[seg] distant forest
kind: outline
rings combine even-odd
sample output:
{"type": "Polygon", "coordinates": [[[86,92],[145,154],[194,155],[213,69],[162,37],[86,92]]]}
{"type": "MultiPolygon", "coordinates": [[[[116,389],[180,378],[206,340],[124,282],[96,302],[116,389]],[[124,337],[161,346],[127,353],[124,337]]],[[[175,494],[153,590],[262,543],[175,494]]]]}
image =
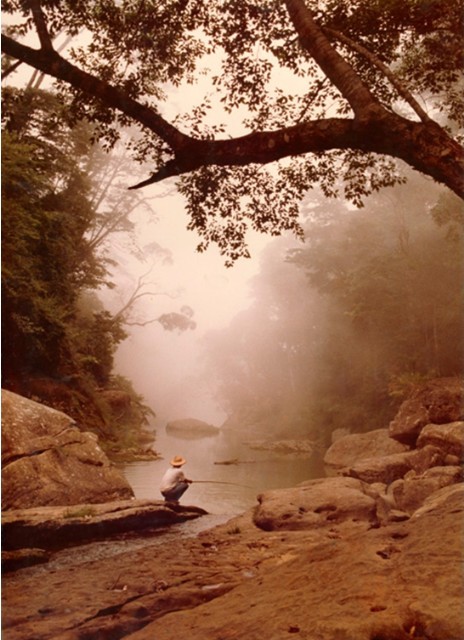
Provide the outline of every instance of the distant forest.
{"type": "Polygon", "coordinates": [[[385,189],[367,199],[363,209],[354,209],[342,201],[332,201],[312,192],[307,195],[302,210],[305,242],[297,244],[288,237],[276,240],[267,248],[259,274],[254,281],[254,303],[237,317],[226,331],[210,333],[205,341],[209,365],[221,382],[218,391],[219,402],[235,424],[268,425],[273,434],[311,437],[326,447],[334,430],[366,431],[387,426],[399,403],[414,386],[430,378],[462,374],[464,362],[464,238],[463,234],[464,208],[459,198],[409,170],[407,185],[385,189]]]}
{"type": "MultiPolygon", "coordinates": [[[[198,234],[200,253],[213,244],[228,266],[250,255],[248,231],[260,232],[272,239],[255,282],[253,305],[234,319],[227,330],[211,333],[205,341],[206,377],[217,385],[216,397],[232,423],[264,425],[270,433],[303,434],[326,445],[335,429],[362,431],[385,426],[401,398],[414,385],[431,377],[459,375],[463,369],[463,275],[464,121],[462,0],[307,1],[303,0],[138,0],[71,2],[65,0],[3,1],[2,78],[10,86],[30,74],[21,90],[6,85],[2,93],[3,335],[3,386],[68,411],[83,427],[95,430],[110,451],[138,447],[149,411],[129,381],[113,374],[114,353],[129,332],[131,304],[142,294],[136,290],[118,311],[104,309],[97,292],[113,286],[111,241],[120,233],[127,238],[127,251],[142,250],[130,242],[132,227],[130,212],[143,205],[165,179],[183,200],[187,229],[198,234]],[[120,410],[124,397],[131,397],[135,415],[120,410]],[[306,240],[298,246],[288,233],[306,240]]],[[[193,329],[192,309],[152,318],[168,330],[193,329]]]]}

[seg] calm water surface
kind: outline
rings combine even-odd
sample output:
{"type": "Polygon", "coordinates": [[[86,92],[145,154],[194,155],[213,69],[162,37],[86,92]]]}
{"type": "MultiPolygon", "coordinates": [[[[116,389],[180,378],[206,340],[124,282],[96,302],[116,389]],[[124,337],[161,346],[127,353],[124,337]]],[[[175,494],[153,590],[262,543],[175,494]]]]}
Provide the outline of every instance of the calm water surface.
{"type": "Polygon", "coordinates": [[[202,507],[211,514],[194,520],[147,532],[124,534],[111,539],[96,541],[55,552],[50,563],[24,568],[8,576],[9,581],[22,581],[26,584],[29,577],[56,571],[66,566],[78,567],[83,564],[150,546],[163,544],[180,536],[190,537],[219,524],[257,504],[256,497],[259,493],[268,489],[291,487],[305,480],[324,476],[321,460],[316,456],[310,459],[299,459],[253,450],[242,443],[247,437],[224,433],[214,437],[198,439],[185,439],[166,435],[164,428],[158,428],[154,448],[163,456],[162,460],[127,464],[122,469],[134,491],[136,498],[144,499],[162,499],[159,489],[160,480],[174,455],[183,455],[188,461],[184,467],[185,475],[193,480],[211,480],[235,484],[193,483],[180,501],[184,504],[190,504],[202,507]],[[214,463],[237,458],[244,462],[236,465],[219,465],[214,463]]]}
{"type": "Polygon", "coordinates": [[[162,475],[169,466],[169,461],[176,455],[181,455],[188,461],[183,468],[186,477],[194,481],[182,498],[180,503],[200,506],[212,514],[236,515],[256,504],[256,498],[259,493],[269,489],[292,487],[303,481],[323,476],[324,473],[320,456],[315,455],[309,459],[304,459],[262,451],[254,450],[245,445],[246,435],[237,435],[225,432],[213,437],[194,439],[175,437],[169,434],[162,428],[157,428],[156,439],[153,448],[163,456],[162,460],[131,463],[122,468],[138,499],[160,499],[159,487],[162,475]],[[239,458],[240,464],[225,465],[216,463],[239,458]]]}

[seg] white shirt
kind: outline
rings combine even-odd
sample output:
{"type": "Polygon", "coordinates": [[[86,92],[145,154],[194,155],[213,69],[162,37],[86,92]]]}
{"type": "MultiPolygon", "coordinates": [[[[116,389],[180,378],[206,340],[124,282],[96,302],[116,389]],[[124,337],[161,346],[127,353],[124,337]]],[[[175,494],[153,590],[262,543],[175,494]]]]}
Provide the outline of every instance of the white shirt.
{"type": "Polygon", "coordinates": [[[176,487],[178,483],[186,480],[184,474],[180,468],[171,467],[167,470],[162,478],[160,488],[161,492],[170,490],[176,487]]]}

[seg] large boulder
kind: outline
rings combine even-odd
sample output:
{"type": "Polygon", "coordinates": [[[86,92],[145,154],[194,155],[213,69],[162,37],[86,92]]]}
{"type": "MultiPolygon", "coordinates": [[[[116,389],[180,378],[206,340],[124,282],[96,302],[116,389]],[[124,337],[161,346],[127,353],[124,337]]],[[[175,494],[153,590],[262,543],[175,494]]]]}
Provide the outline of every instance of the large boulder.
{"type": "Polygon", "coordinates": [[[404,478],[399,479],[393,482],[388,489],[388,495],[392,497],[394,504],[396,508],[407,513],[412,514],[418,509],[422,507],[427,498],[444,487],[456,484],[462,482],[463,476],[462,468],[458,466],[440,466],[431,468],[419,475],[413,470],[407,473],[404,478]]]}
{"type": "Polygon", "coordinates": [[[420,448],[429,445],[437,447],[450,456],[456,457],[457,463],[461,462],[464,456],[464,421],[460,421],[447,424],[430,424],[424,427],[417,441],[417,447],[420,448]]]}
{"type": "Polygon", "coordinates": [[[69,505],[85,503],[102,503],[114,500],[132,498],[134,494],[126,479],[110,462],[100,447],[94,434],[80,431],[70,417],[63,413],[8,391],[2,389],[2,506],[4,510],[50,505],[69,505]]]}
{"type": "Polygon", "coordinates": [[[408,450],[408,446],[390,438],[387,429],[379,429],[363,433],[346,435],[334,441],[327,451],[324,457],[324,462],[327,466],[329,471],[335,471],[350,466],[363,459],[390,455],[400,453],[408,450]]]}
{"type": "Polygon", "coordinates": [[[438,466],[445,464],[445,454],[438,448],[431,445],[427,445],[420,449],[378,457],[374,457],[360,460],[350,467],[341,470],[341,474],[356,478],[370,484],[375,483],[379,483],[390,484],[395,480],[402,477],[412,469],[417,473],[422,473],[431,467],[438,466]]]}
{"type": "Polygon", "coordinates": [[[459,514],[458,524],[460,533],[461,545],[462,543],[462,536],[464,532],[464,520],[462,516],[464,512],[464,485],[462,482],[443,487],[437,491],[428,496],[420,508],[416,510],[412,517],[413,522],[426,516],[438,512],[441,508],[447,504],[454,504],[454,510],[449,511],[452,514],[459,514]]]}
{"type": "Polygon", "coordinates": [[[402,404],[394,419],[389,424],[389,436],[400,442],[410,445],[414,445],[423,427],[431,423],[438,424],[444,424],[464,420],[464,381],[459,378],[442,378],[432,380],[416,389],[402,404]]]}
{"type": "Polygon", "coordinates": [[[180,419],[168,422],[166,425],[166,432],[178,437],[196,439],[194,438],[199,438],[215,436],[219,434],[220,430],[218,427],[197,419],[189,418],[184,419],[180,419]]]}
{"type": "Polygon", "coordinates": [[[334,477],[307,481],[294,488],[268,491],[258,496],[258,503],[253,516],[253,521],[258,527],[267,531],[285,529],[285,530],[310,529],[324,526],[347,520],[366,521],[374,521],[376,514],[376,502],[374,498],[366,494],[362,482],[353,478],[334,477]]]}

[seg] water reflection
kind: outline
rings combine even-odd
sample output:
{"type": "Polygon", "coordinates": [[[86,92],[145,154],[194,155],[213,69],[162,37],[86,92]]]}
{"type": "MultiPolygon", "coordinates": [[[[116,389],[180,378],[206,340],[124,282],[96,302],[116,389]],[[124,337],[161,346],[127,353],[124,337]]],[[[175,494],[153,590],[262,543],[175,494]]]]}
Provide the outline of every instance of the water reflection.
{"type": "Polygon", "coordinates": [[[164,428],[158,428],[156,441],[153,447],[163,455],[163,460],[131,463],[125,466],[123,470],[138,499],[161,499],[159,488],[160,480],[173,456],[182,455],[188,462],[183,468],[186,476],[194,481],[181,500],[182,504],[193,504],[201,507],[213,514],[235,515],[255,505],[257,495],[261,492],[270,489],[292,487],[305,480],[323,476],[321,460],[315,455],[309,459],[294,458],[265,451],[252,450],[242,442],[246,437],[227,432],[221,433],[217,436],[198,439],[186,439],[166,433],[164,428]],[[224,465],[216,463],[236,459],[241,460],[239,464],[224,465]]]}

